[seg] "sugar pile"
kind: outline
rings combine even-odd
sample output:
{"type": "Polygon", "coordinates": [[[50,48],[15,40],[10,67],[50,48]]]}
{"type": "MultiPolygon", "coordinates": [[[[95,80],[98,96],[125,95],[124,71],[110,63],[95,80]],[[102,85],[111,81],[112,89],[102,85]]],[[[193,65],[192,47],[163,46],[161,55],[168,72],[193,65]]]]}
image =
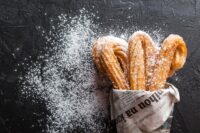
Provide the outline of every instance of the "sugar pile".
{"type": "MultiPolygon", "coordinates": [[[[51,48],[47,46],[47,50],[45,54],[38,57],[43,62],[37,62],[30,67],[29,68],[23,80],[21,93],[26,97],[35,96],[35,100],[44,100],[47,109],[50,113],[47,117],[47,132],[59,133],[70,132],[91,132],[100,133],[108,130],[107,120],[109,116],[108,111],[108,93],[105,88],[110,88],[110,83],[108,83],[104,77],[102,78],[95,70],[91,57],[91,43],[99,36],[100,32],[98,26],[93,23],[92,18],[96,16],[93,14],[88,15],[87,11],[81,10],[79,16],[71,17],[61,14],[58,18],[59,22],[56,26],[52,25],[50,32],[43,36],[47,39],[47,44],[50,44],[51,48]]],[[[122,37],[127,39],[131,33],[120,34],[122,37]]]]}
{"type": "Polygon", "coordinates": [[[72,18],[70,22],[68,21],[68,17],[62,14],[58,17],[60,21],[56,28],[54,25],[46,38],[48,43],[51,43],[52,48],[49,50],[54,52],[48,52],[44,55],[42,55],[38,58],[43,59],[42,63],[39,62],[30,67],[25,77],[23,84],[22,94],[27,95],[36,95],[36,100],[44,100],[46,104],[47,110],[50,110],[50,115],[46,117],[48,118],[47,127],[47,132],[71,132],[75,131],[88,132],[101,132],[105,131],[106,127],[104,119],[108,118],[107,104],[108,98],[108,94],[101,90],[97,89],[101,87],[106,87],[103,82],[105,82],[103,79],[99,80],[97,78],[100,78],[97,74],[94,68],[91,57],[91,44],[94,40],[97,32],[95,31],[98,27],[92,23],[92,20],[85,14],[81,13],[80,15],[72,18]],[[54,36],[57,39],[53,39],[54,36]],[[98,80],[98,82],[94,81],[98,80]]]}

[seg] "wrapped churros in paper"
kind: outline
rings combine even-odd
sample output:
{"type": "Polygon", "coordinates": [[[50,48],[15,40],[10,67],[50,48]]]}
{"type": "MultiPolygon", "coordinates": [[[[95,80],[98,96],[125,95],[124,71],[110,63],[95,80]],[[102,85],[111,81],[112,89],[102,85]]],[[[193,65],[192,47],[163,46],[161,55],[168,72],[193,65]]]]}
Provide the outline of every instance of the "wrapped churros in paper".
{"type": "Polygon", "coordinates": [[[110,80],[113,84],[113,88],[110,94],[110,99],[111,119],[115,121],[118,133],[165,133],[169,132],[170,126],[170,122],[172,118],[171,113],[173,110],[174,104],[180,100],[178,89],[171,84],[166,82],[167,78],[173,75],[174,72],[183,67],[186,61],[187,51],[186,45],[182,38],[178,35],[172,34],[167,37],[163,42],[161,48],[157,48],[151,38],[147,33],[140,31],[136,32],[129,38],[128,43],[126,41],[116,37],[108,36],[97,39],[93,46],[92,53],[93,59],[99,70],[109,77],[110,80]]]}
{"type": "Polygon", "coordinates": [[[173,85],[169,84],[163,89],[162,89],[155,91],[150,92],[152,91],[133,90],[135,91],[129,90],[123,90],[113,89],[110,94],[111,115],[111,119],[116,122],[117,130],[120,133],[169,133],[171,125],[172,116],[172,112],[174,105],[174,103],[179,101],[180,99],[178,90],[173,86],[173,85]]]}

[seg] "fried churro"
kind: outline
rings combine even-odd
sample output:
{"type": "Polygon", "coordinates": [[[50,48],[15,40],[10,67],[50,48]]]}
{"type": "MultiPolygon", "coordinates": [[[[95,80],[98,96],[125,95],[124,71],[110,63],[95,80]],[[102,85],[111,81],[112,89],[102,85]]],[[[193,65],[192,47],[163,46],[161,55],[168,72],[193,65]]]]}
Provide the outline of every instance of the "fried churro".
{"type": "Polygon", "coordinates": [[[128,44],[129,44],[128,51],[128,77],[130,84],[130,89],[135,90],[137,89],[142,90],[148,89],[150,84],[150,80],[153,72],[153,67],[155,60],[155,56],[156,50],[153,42],[150,36],[146,33],[142,31],[137,31],[139,32],[135,32],[129,39],[128,44]]]}
{"type": "Polygon", "coordinates": [[[186,45],[182,38],[179,35],[171,34],[164,40],[161,48],[157,57],[152,79],[149,90],[153,91],[164,87],[167,79],[170,76],[177,70],[181,68],[182,68],[185,63],[187,54],[187,50],[186,45]]]}
{"type": "Polygon", "coordinates": [[[121,39],[115,37],[109,36],[104,37],[100,38],[94,43],[92,53],[93,59],[98,68],[107,75],[113,84],[114,88],[121,89],[129,89],[129,86],[125,75],[127,66],[127,53],[126,55],[128,45],[127,42],[121,39]]]}

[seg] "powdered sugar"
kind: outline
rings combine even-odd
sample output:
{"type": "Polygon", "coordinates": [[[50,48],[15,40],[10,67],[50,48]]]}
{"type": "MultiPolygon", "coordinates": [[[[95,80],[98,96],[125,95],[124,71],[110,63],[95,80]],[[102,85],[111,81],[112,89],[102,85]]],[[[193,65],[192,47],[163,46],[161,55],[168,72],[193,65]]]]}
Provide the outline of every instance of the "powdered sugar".
{"type": "MultiPolygon", "coordinates": [[[[51,35],[52,31],[51,30],[49,35],[45,37],[48,43],[51,43],[53,54],[48,52],[44,55],[39,58],[44,58],[42,63],[39,62],[31,66],[24,79],[22,93],[27,96],[36,94],[36,100],[44,100],[46,103],[47,110],[50,110],[50,115],[46,117],[48,118],[47,127],[47,132],[67,132],[80,131],[84,132],[88,131],[95,132],[102,132],[106,130],[105,119],[108,118],[108,112],[107,108],[108,94],[104,92],[106,90],[99,90],[98,88],[103,86],[105,88],[107,84],[104,84],[105,80],[101,79],[96,82],[97,78],[101,78],[97,74],[94,68],[91,57],[91,50],[90,46],[95,37],[96,32],[94,31],[97,26],[93,24],[91,19],[88,19],[89,16],[81,14],[82,15],[71,18],[71,22],[68,21],[67,16],[61,14],[59,17],[60,22],[56,28],[56,34],[52,35],[57,38],[54,41],[51,35]]],[[[53,25],[52,30],[55,29],[53,25]]]]}
{"type": "Polygon", "coordinates": [[[121,47],[121,49],[125,52],[127,52],[128,47],[128,43],[124,40],[120,38],[109,35],[110,36],[105,36],[98,38],[96,42],[94,43],[97,43],[96,48],[99,50],[97,51],[101,51],[101,49],[105,46],[107,42],[119,43],[121,47]]]}

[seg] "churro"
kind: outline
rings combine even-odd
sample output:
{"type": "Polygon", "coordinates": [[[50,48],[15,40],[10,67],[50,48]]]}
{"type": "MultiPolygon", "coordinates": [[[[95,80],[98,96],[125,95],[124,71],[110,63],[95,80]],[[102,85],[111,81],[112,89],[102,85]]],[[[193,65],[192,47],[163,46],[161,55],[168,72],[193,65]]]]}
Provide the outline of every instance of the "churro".
{"type": "Polygon", "coordinates": [[[133,90],[139,89],[140,90],[144,90],[149,88],[150,84],[150,80],[152,76],[154,63],[155,61],[155,57],[156,49],[152,40],[150,36],[146,33],[142,31],[137,31],[139,32],[135,32],[129,39],[128,44],[129,44],[128,51],[128,77],[130,84],[130,89],[133,90]]]}
{"type": "Polygon", "coordinates": [[[152,90],[156,90],[160,88],[163,88],[165,84],[168,77],[172,75],[175,71],[181,68],[182,68],[185,63],[187,54],[187,50],[186,45],[182,38],[178,35],[171,34],[164,40],[160,51],[157,57],[155,66],[152,79],[149,90],[154,91],[152,90]]]}
{"type": "Polygon", "coordinates": [[[100,38],[94,43],[92,53],[93,59],[99,70],[105,73],[109,78],[113,84],[114,88],[119,89],[129,89],[129,86],[125,75],[127,66],[127,53],[126,55],[128,45],[127,42],[121,39],[115,37],[109,36],[104,37],[100,38]]]}

